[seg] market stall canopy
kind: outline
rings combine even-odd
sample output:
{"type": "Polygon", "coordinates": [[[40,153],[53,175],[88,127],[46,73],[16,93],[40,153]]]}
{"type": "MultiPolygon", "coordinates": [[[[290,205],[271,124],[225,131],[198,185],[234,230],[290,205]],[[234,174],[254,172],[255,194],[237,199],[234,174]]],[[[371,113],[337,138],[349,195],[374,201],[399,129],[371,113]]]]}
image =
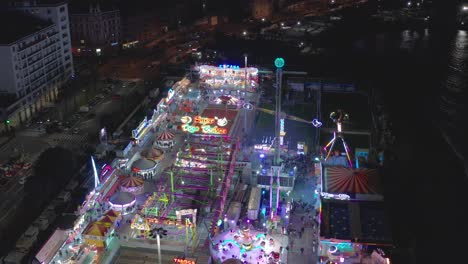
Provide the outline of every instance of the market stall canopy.
{"type": "Polygon", "coordinates": [[[110,199],[110,202],[114,205],[126,205],[132,203],[134,200],[135,202],[135,195],[131,194],[133,193],[123,192],[117,192],[117,193],[113,195],[110,199]]]}
{"type": "Polygon", "coordinates": [[[156,166],[156,162],[153,161],[145,158],[143,158],[136,160],[132,165],[132,169],[135,170],[148,170],[153,168],[156,166]]]}
{"type": "Polygon", "coordinates": [[[122,187],[129,188],[135,187],[142,186],[144,183],[143,179],[142,179],[138,177],[131,176],[123,179],[120,184],[122,187]]]}
{"type": "Polygon", "coordinates": [[[109,228],[109,227],[103,225],[95,222],[96,223],[91,223],[83,233],[84,235],[91,236],[101,237],[105,236],[109,228]]]}
{"type": "Polygon", "coordinates": [[[170,132],[166,131],[164,131],[158,135],[157,138],[158,141],[164,141],[173,140],[174,136],[174,134],[170,132]]]}

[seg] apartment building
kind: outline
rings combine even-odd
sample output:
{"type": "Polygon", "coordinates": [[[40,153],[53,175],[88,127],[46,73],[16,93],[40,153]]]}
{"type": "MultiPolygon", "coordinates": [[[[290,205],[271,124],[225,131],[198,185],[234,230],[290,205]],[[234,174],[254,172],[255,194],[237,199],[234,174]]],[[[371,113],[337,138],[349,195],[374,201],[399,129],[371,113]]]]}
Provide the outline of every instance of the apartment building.
{"type": "Polygon", "coordinates": [[[96,55],[99,55],[106,50],[119,48],[121,40],[121,24],[120,11],[114,6],[100,3],[90,4],[78,3],[71,7],[71,14],[70,14],[72,38],[74,47],[78,53],[82,53],[86,51],[96,52],[96,55]]]}
{"type": "Polygon", "coordinates": [[[70,37],[69,33],[67,3],[60,1],[46,0],[45,2],[27,1],[16,1],[8,6],[0,16],[0,24],[13,26],[3,26],[0,30],[0,85],[0,117],[4,125],[0,127],[0,131],[8,130],[25,122],[41,109],[50,105],[57,99],[58,89],[73,76],[73,62],[71,52],[70,37]]]}

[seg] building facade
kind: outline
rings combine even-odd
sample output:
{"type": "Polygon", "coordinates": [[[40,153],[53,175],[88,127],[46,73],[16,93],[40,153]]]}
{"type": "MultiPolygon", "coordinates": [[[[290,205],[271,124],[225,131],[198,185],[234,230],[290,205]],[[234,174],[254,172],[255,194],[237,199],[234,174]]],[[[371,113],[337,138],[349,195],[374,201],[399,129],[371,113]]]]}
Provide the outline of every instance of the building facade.
{"type": "Polygon", "coordinates": [[[254,0],[252,4],[252,17],[256,19],[268,18],[272,15],[273,9],[273,4],[272,0],[254,0]]]}
{"type": "Polygon", "coordinates": [[[117,48],[121,43],[121,24],[120,11],[112,6],[102,6],[99,4],[89,4],[88,9],[80,8],[72,9],[70,17],[71,21],[71,29],[73,44],[79,54],[84,50],[96,52],[96,55],[100,55],[105,50],[112,48],[117,48]]]}
{"type": "MultiPolygon", "coordinates": [[[[50,105],[57,99],[58,90],[74,75],[69,33],[67,4],[63,2],[48,1],[48,4],[41,4],[34,1],[25,1],[9,6],[7,13],[2,14],[12,25],[16,25],[10,33],[14,32],[18,35],[13,35],[9,38],[0,38],[0,81],[1,85],[0,90],[0,114],[5,125],[0,126],[0,131],[8,130],[13,127],[17,127],[31,118],[33,114],[50,105]]],[[[3,30],[8,33],[8,29],[3,30]]]]}

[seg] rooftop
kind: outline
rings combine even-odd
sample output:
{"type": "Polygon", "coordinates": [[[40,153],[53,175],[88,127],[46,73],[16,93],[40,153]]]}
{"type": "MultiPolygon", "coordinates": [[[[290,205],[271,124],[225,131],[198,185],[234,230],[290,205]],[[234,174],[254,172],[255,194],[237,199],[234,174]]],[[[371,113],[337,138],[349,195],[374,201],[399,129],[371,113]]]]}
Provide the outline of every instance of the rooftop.
{"type": "Polygon", "coordinates": [[[22,38],[32,34],[39,31],[52,25],[52,22],[45,21],[35,17],[26,14],[21,12],[16,12],[13,11],[9,12],[4,12],[0,13],[0,25],[16,25],[13,27],[8,27],[8,26],[0,28],[0,45],[10,44],[22,38]]]}

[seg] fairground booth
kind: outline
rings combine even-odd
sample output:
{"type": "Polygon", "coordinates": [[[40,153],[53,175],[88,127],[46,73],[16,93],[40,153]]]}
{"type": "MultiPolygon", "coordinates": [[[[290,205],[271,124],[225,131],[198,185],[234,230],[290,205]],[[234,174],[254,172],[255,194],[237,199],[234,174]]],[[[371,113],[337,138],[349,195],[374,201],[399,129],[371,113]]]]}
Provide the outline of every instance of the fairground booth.
{"type": "Polygon", "coordinates": [[[132,163],[132,172],[136,174],[138,176],[143,178],[144,179],[149,179],[153,178],[158,163],[153,160],[148,159],[144,158],[141,158],[132,163]]]}
{"type": "Polygon", "coordinates": [[[376,169],[368,168],[353,169],[341,166],[324,166],[322,172],[321,186],[322,190],[320,197],[320,243],[318,251],[321,260],[342,263],[352,263],[366,261],[370,261],[374,252],[385,252],[389,255],[392,245],[392,238],[384,207],[380,178],[376,169]]]}
{"type": "Polygon", "coordinates": [[[258,69],[253,67],[241,68],[235,65],[222,65],[216,66],[204,65],[199,66],[200,80],[200,87],[204,88],[215,89],[242,89],[248,91],[255,91],[258,86],[258,69]]]}
{"type": "Polygon", "coordinates": [[[119,212],[124,215],[133,212],[135,209],[136,198],[134,194],[127,192],[120,191],[112,195],[112,196],[109,201],[109,204],[113,210],[119,212]]]}
{"type": "Polygon", "coordinates": [[[82,233],[84,241],[88,246],[96,247],[99,251],[100,250],[104,249],[108,244],[114,230],[115,226],[119,223],[120,213],[113,210],[109,210],[97,221],[89,223],[88,225],[82,233]]]}

